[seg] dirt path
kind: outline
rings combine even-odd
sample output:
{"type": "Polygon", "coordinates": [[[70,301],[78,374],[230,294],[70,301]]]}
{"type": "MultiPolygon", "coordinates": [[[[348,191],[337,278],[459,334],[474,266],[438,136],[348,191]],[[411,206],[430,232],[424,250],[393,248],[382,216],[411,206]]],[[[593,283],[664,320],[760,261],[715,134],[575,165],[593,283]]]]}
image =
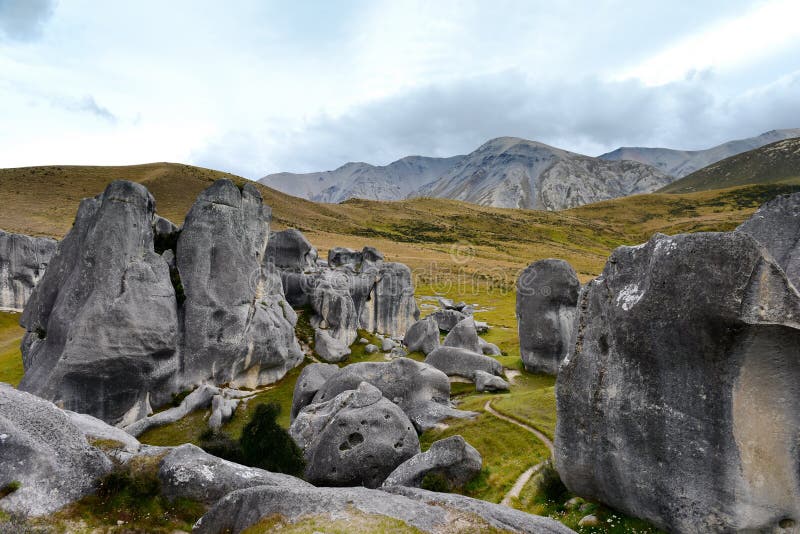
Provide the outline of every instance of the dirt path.
{"type": "MultiPolygon", "coordinates": [[[[519,476],[512,487],[503,498],[500,505],[510,506],[512,499],[519,498],[521,492],[532,476],[538,472],[543,467],[544,463],[540,463],[530,467],[519,476]]],[[[538,430],[528,425],[501,414],[492,408],[490,399],[484,405],[486,412],[500,419],[518,426],[531,433],[547,447],[552,455],[553,453],[553,443],[548,437],[538,430]]]]}

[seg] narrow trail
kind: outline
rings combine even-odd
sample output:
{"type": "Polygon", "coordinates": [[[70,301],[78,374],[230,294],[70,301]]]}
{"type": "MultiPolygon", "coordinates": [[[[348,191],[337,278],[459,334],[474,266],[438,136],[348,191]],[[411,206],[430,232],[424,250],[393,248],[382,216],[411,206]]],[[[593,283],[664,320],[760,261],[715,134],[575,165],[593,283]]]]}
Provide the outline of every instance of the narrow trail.
{"type": "MultiPolygon", "coordinates": [[[[490,399],[485,403],[484,408],[486,412],[500,419],[518,426],[531,433],[545,445],[549,450],[552,457],[553,454],[553,443],[548,437],[538,430],[533,427],[515,420],[500,413],[492,408],[490,399]]],[[[538,472],[544,465],[544,462],[534,465],[529,468],[519,476],[512,487],[503,498],[500,504],[511,507],[512,498],[519,498],[521,492],[532,476],[538,472]]]]}

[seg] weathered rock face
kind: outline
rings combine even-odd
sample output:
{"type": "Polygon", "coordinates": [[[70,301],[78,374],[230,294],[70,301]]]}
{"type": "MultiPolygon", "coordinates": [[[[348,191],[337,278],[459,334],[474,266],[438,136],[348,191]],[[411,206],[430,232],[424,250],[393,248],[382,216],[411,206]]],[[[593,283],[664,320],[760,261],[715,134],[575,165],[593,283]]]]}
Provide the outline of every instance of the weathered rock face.
{"type": "Polygon", "coordinates": [[[36,285],[42,277],[49,262],[56,250],[57,242],[51,239],[30,237],[25,235],[8,233],[0,230],[0,310],[22,310],[36,285]]]}
{"type": "Polygon", "coordinates": [[[431,366],[405,358],[400,358],[387,362],[364,362],[348,365],[331,376],[317,392],[311,402],[316,403],[329,401],[344,391],[356,389],[361,382],[367,382],[381,391],[382,395],[400,407],[420,431],[431,427],[441,420],[449,416],[458,416],[460,411],[450,408],[450,384],[446,375],[431,366]]]}
{"type": "Polygon", "coordinates": [[[411,325],[419,319],[419,311],[414,296],[414,289],[411,271],[407,266],[399,263],[379,263],[374,269],[376,282],[372,286],[364,303],[359,307],[361,328],[371,332],[377,332],[398,339],[402,338],[411,325]]]}
{"type": "Polygon", "coordinates": [[[299,413],[290,427],[291,436],[303,450],[307,463],[305,478],[316,485],[378,487],[395,467],[419,452],[419,440],[411,422],[399,407],[382,396],[381,391],[363,381],[356,389],[343,392],[329,401],[308,406],[299,413]]]}
{"type": "Polygon", "coordinates": [[[521,355],[526,371],[557,374],[560,363],[566,356],[569,350],[580,284],[574,269],[565,260],[547,259],[533,263],[522,272],[517,282],[517,293],[516,312],[518,323],[521,355]]]}
{"type": "Polygon", "coordinates": [[[800,458],[797,445],[800,423],[800,297],[776,262],[747,234],[738,232],[655,236],[645,245],[616,249],[599,278],[589,283],[581,294],[573,351],[563,363],[557,381],[557,424],[554,456],[563,481],[572,492],[678,532],[777,531],[782,519],[800,519],[800,458]]]}
{"type": "Polygon", "coordinates": [[[419,487],[427,474],[434,474],[442,476],[449,484],[451,488],[461,487],[472,479],[482,470],[482,458],[479,452],[465,441],[463,437],[456,435],[432,443],[428,450],[409,459],[395,469],[387,478],[383,484],[384,487],[393,486],[400,486],[419,487]]]}
{"type": "Polygon", "coordinates": [[[291,476],[236,464],[216,457],[191,444],[185,444],[171,450],[160,462],[158,474],[162,486],[162,494],[169,499],[184,498],[210,505],[234,490],[257,486],[271,486],[283,488],[312,488],[311,484],[291,476]]]}
{"type": "Polygon", "coordinates": [[[502,366],[498,361],[493,358],[461,348],[442,346],[430,353],[426,358],[425,363],[429,364],[449,376],[459,376],[470,379],[474,379],[474,373],[479,370],[494,375],[502,375],[502,366]]]}
{"type": "Polygon", "coordinates": [[[777,197],[761,206],[752,217],[738,227],[737,231],[749,234],[767,249],[776,261],[780,265],[795,288],[800,289],[800,192],[790,195],[782,195],[777,197]]]}
{"type": "Polygon", "coordinates": [[[73,227],[61,243],[43,278],[36,287],[22,315],[21,322],[27,331],[22,346],[25,374],[19,387],[74,411],[91,414],[113,424],[129,413],[144,416],[149,409],[150,393],[167,392],[169,383],[178,369],[178,331],[177,302],[166,261],[153,250],[154,199],[142,185],[117,180],[110,184],[102,195],[82,201],[73,227]]]}
{"type": "Polygon", "coordinates": [[[339,367],[333,364],[313,363],[303,368],[295,384],[293,395],[293,400],[291,412],[291,420],[293,421],[302,408],[310,404],[316,394],[332,376],[339,372],[339,367]]]}
{"type": "Polygon", "coordinates": [[[471,317],[467,317],[455,325],[444,339],[443,345],[450,347],[457,347],[481,354],[483,350],[475,325],[475,320],[471,317]]]}
{"type": "Polygon", "coordinates": [[[349,277],[335,271],[327,271],[314,278],[309,290],[309,301],[315,314],[312,318],[311,323],[316,329],[325,330],[331,338],[335,339],[346,346],[351,345],[358,337],[359,320],[355,304],[349,290],[349,277]]]}
{"type": "Polygon", "coordinates": [[[335,338],[331,337],[327,330],[316,329],[315,334],[315,343],[314,347],[315,351],[323,361],[336,363],[343,361],[350,355],[351,351],[349,347],[343,342],[335,338]]]}
{"type": "Polygon", "coordinates": [[[491,391],[507,391],[510,387],[506,381],[499,377],[480,370],[475,370],[473,377],[476,387],[476,391],[480,392],[491,391]]]}
{"type": "Polygon", "coordinates": [[[410,352],[420,351],[427,355],[440,346],[439,333],[439,329],[435,320],[431,317],[427,317],[411,325],[405,335],[403,342],[410,352]]]}
{"type": "Polygon", "coordinates": [[[241,190],[230,180],[219,180],[199,195],[187,216],[177,245],[177,264],[186,297],[183,322],[185,343],[182,366],[182,378],[185,385],[198,383],[209,378],[218,383],[228,382],[250,387],[275,381],[301,361],[302,353],[294,335],[294,326],[287,318],[284,310],[282,288],[274,287],[273,277],[267,276],[262,268],[269,235],[270,208],[263,205],[261,195],[254,186],[247,184],[241,190]]]}
{"type": "Polygon", "coordinates": [[[444,332],[449,332],[457,324],[467,317],[464,313],[454,309],[440,309],[429,315],[437,324],[439,329],[444,332]]]}
{"type": "Polygon", "coordinates": [[[17,390],[6,384],[0,383],[0,489],[13,481],[22,482],[19,489],[0,500],[0,510],[35,516],[48,514],[94,491],[97,479],[112,470],[112,463],[102,452],[90,446],[83,434],[70,420],[66,413],[47,401],[17,390]]]}
{"type": "Polygon", "coordinates": [[[301,272],[311,269],[315,269],[317,265],[318,254],[316,250],[300,231],[292,229],[272,233],[269,238],[269,242],[267,246],[265,259],[276,267],[282,269],[294,269],[301,272]]]}

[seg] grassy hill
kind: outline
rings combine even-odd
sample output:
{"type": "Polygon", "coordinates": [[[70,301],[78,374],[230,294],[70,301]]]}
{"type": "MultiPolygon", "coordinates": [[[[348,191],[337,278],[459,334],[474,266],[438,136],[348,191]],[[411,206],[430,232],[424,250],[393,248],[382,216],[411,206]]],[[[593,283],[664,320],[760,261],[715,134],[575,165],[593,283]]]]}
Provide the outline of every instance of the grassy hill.
{"type": "Polygon", "coordinates": [[[695,172],[661,189],[660,192],[669,193],[687,193],[727,188],[749,184],[779,184],[794,185],[796,190],[800,190],[800,138],[793,138],[777,142],[730,157],[695,172]]]}

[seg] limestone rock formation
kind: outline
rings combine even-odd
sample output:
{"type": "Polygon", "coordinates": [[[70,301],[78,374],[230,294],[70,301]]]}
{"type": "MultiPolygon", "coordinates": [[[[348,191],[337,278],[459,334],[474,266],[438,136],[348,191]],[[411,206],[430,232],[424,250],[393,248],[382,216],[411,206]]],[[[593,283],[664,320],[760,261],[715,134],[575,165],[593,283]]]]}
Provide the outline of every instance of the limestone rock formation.
{"type": "Polygon", "coordinates": [[[303,368],[295,383],[291,413],[291,420],[293,421],[302,408],[310,404],[316,394],[332,376],[339,372],[339,368],[334,364],[314,363],[303,368]]]}
{"type": "Polygon", "coordinates": [[[295,269],[301,272],[311,269],[315,269],[317,265],[318,252],[299,230],[291,228],[286,230],[275,232],[270,235],[265,255],[265,260],[281,269],[295,269]]]}
{"type": "Polygon", "coordinates": [[[558,420],[555,439],[555,461],[563,482],[573,492],[675,532],[777,531],[781,522],[800,519],[800,458],[797,445],[800,426],[800,296],[780,267],[752,237],[743,232],[686,234],[672,237],[658,235],[639,247],[619,247],[611,256],[601,276],[588,284],[581,294],[573,350],[561,366],[556,388],[558,420]]]}
{"type": "Polygon", "coordinates": [[[20,234],[8,233],[0,230],[0,310],[11,310],[18,311],[23,309],[35,286],[43,276],[49,262],[56,250],[57,242],[47,238],[35,238],[20,234]]]}
{"type": "Polygon", "coordinates": [[[442,346],[429,354],[424,362],[430,365],[450,376],[459,376],[470,379],[474,379],[474,373],[479,370],[498,376],[502,374],[502,367],[500,363],[493,358],[461,348],[442,346]]]}
{"type": "Polygon", "coordinates": [[[216,382],[252,387],[276,381],[302,360],[302,353],[294,334],[294,325],[285,317],[282,289],[274,287],[262,268],[269,236],[270,208],[264,205],[259,191],[249,183],[240,190],[231,180],[218,180],[199,195],[186,217],[177,246],[177,264],[186,298],[183,321],[185,345],[183,353],[182,378],[188,385],[210,378],[216,382]]]}
{"type": "Polygon", "coordinates": [[[350,286],[350,278],[344,274],[333,271],[326,271],[309,280],[309,301],[315,314],[311,319],[311,323],[316,329],[325,330],[331,338],[335,339],[345,346],[351,345],[358,338],[359,319],[357,309],[349,290],[350,286]]]}
{"type": "Polygon", "coordinates": [[[510,387],[508,383],[498,376],[493,375],[484,371],[476,370],[473,377],[476,387],[476,391],[481,392],[507,391],[510,387]]]}
{"type": "Polygon", "coordinates": [[[434,318],[426,317],[410,326],[405,335],[403,342],[407,349],[412,352],[420,351],[426,355],[440,346],[439,333],[438,325],[434,318]]]}
{"type": "Polygon", "coordinates": [[[315,341],[314,350],[324,362],[334,363],[344,361],[350,355],[351,351],[347,344],[333,337],[329,334],[328,330],[315,329],[315,341]]]}
{"type": "Polygon", "coordinates": [[[457,435],[433,442],[429,449],[410,458],[396,468],[383,483],[383,487],[394,486],[402,486],[419,487],[426,475],[431,474],[442,476],[452,488],[462,487],[479,473],[482,467],[482,458],[479,452],[465,441],[463,437],[457,435]]]}
{"type": "Polygon", "coordinates": [[[738,227],[737,231],[749,234],[765,247],[776,261],[782,268],[796,289],[800,290],[800,192],[789,195],[780,195],[760,207],[753,216],[738,227]]]}
{"type": "Polygon", "coordinates": [[[158,473],[162,494],[170,500],[178,498],[188,499],[209,505],[213,504],[232,491],[257,486],[270,486],[280,488],[312,488],[311,484],[297,478],[287,475],[241,465],[218,458],[191,444],[185,444],[174,448],[160,461],[158,473]]]}
{"type": "Polygon", "coordinates": [[[400,263],[384,262],[372,267],[367,272],[374,272],[375,281],[366,296],[366,300],[359,306],[359,315],[361,328],[371,332],[377,332],[396,339],[401,339],[407,331],[419,318],[419,311],[414,296],[414,289],[411,270],[405,265],[400,263]]]}
{"type": "Polygon", "coordinates": [[[483,354],[489,356],[498,356],[502,355],[502,352],[498,346],[492,343],[486,341],[482,338],[479,338],[480,347],[483,354]]]}
{"type": "Polygon", "coordinates": [[[482,353],[483,347],[477,332],[474,319],[471,317],[467,317],[455,325],[449,332],[444,340],[443,345],[449,347],[456,347],[461,348],[478,353],[482,353]]]}
{"type": "Polygon", "coordinates": [[[60,244],[43,278],[36,287],[22,315],[21,323],[26,329],[22,349],[25,374],[19,387],[71,410],[92,415],[115,424],[126,416],[146,416],[153,395],[168,395],[170,381],[179,367],[177,302],[166,261],[153,250],[154,199],[142,185],[117,180],[109,185],[102,195],[82,201],[73,227],[60,244]]]}
{"type": "Polygon", "coordinates": [[[112,463],[103,453],[89,444],[84,434],[70,419],[66,413],[47,401],[17,390],[6,384],[0,383],[0,489],[15,481],[21,482],[20,488],[0,500],[0,510],[34,516],[49,514],[69,503],[93,492],[97,479],[112,470],[112,463]]]}
{"type": "Polygon", "coordinates": [[[304,452],[307,463],[305,475],[307,480],[317,485],[378,487],[395,467],[419,452],[419,440],[411,422],[401,409],[382,395],[380,390],[363,381],[356,389],[344,391],[329,401],[310,405],[301,410],[293,422],[289,431],[292,437],[304,452]]]}
{"type": "Polygon", "coordinates": [[[436,322],[439,329],[444,332],[449,332],[457,324],[465,319],[468,316],[457,310],[444,308],[437,310],[428,316],[436,322]]]}
{"type": "Polygon", "coordinates": [[[554,259],[545,259],[533,263],[522,272],[517,282],[517,293],[516,312],[518,323],[521,355],[526,371],[557,374],[560,363],[566,356],[569,350],[580,284],[574,269],[566,261],[554,259]]]}
{"type": "Polygon", "coordinates": [[[318,391],[311,402],[316,403],[329,401],[344,391],[356,389],[361,382],[366,382],[379,389],[383,396],[399,406],[412,421],[417,429],[421,432],[445,418],[471,415],[471,412],[461,412],[450,407],[450,384],[446,375],[433,367],[407,358],[399,358],[388,362],[363,362],[348,365],[332,375],[318,391]]]}

